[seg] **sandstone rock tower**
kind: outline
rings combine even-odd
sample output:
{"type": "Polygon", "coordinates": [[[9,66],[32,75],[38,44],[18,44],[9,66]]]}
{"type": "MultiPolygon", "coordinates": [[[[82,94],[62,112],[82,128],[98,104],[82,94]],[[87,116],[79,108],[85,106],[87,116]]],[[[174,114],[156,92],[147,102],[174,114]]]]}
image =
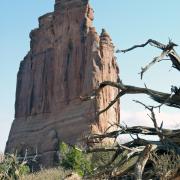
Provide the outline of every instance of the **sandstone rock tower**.
{"type": "Polygon", "coordinates": [[[55,5],[55,9],[53,13],[49,13],[39,18],[39,27],[30,33],[31,43],[29,52],[21,63],[17,77],[17,83],[15,109],[15,116],[6,146],[6,152],[12,152],[16,150],[23,155],[27,149],[29,155],[33,155],[37,151],[41,157],[40,162],[46,166],[52,166],[55,158],[55,153],[58,148],[58,143],[62,140],[69,143],[75,143],[84,135],[90,133],[103,133],[109,125],[109,122],[119,123],[119,103],[117,103],[108,111],[103,114],[98,118],[95,118],[95,112],[106,107],[109,103],[117,94],[117,90],[109,87],[104,89],[97,99],[89,101],[82,102],[79,97],[88,94],[101,82],[105,80],[118,81],[118,68],[113,54],[114,48],[111,39],[104,29],[99,37],[93,26],[92,28],[93,15],[93,11],[89,5],[88,0],[56,0],[55,5]]]}

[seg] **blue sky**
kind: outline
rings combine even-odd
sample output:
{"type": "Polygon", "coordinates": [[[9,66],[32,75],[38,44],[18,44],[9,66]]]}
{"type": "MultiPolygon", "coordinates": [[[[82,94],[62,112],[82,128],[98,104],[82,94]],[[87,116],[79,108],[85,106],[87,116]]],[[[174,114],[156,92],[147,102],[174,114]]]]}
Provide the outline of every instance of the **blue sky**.
{"type": "MultiPolygon", "coordinates": [[[[135,44],[143,43],[150,38],[166,43],[169,37],[173,39],[173,41],[180,45],[180,13],[179,9],[180,5],[180,0],[167,1],[161,0],[153,0],[149,1],[141,0],[136,1],[128,0],[91,0],[90,2],[95,11],[95,17],[94,24],[99,34],[102,28],[105,28],[111,36],[116,47],[121,49],[129,47],[135,44]]],[[[48,12],[53,11],[54,0],[30,0],[32,1],[16,0],[12,1],[8,0],[2,0],[0,8],[0,20],[1,24],[0,33],[0,47],[1,51],[0,56],[1,63],[0,64],[0,137],[0,151],[3,151],[4,147],[14,115],[15,90],[16,86],[16,76],[20,62],[29,50],[29,32],[38,26],[38,17],[48,12]]],[[[148,87],[168,92],[172,84],[179,86],[180,78],[178,71],[170,68],[171,62],[162,62],[156,65],[145,74],[143,81],[141,81],[138,75],[139,69],[153,59],[152,58],[161,52],[151,47],[147,47],[142,49],[138,49],[132,52],[125,54],[118,54],[117,56],[120,69],[120,77],[124,83],[142,86],[145,82],[148,87]]],[[[123,98],[121,102],[122,110],[122,119],[126,120],[127,116],[129,121],[135,115],[130,112],[141,112],[143,108],[133,103],[132,99],[142,98],[146,103],[151,103],[147,97],[143,96],[129,96],[123,98]]],[[[171,110],[167,108],[162,109],[171,115],[169,116],[178,116],[179,110],[171,110]]],[[[180,49],[179,47],[175,49],[180,53],[180,49]]]]}

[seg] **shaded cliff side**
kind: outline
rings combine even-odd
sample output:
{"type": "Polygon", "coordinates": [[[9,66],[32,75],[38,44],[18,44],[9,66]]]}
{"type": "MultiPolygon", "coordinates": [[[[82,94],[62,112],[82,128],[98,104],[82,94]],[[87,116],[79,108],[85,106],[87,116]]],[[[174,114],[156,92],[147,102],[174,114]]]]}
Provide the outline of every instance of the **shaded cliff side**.
{"type": "Polygon", "coordinates": [[[119,123],[119,103],[116,103],[113,107],[98,118],[94,117],[96,112],[106,107],[109,103],[117,94],[117,90],[109,87],[104,89],[96,100],[86,102],[82,102],[79,97],[88,94],[101,82],[107,80],[118,82],[118,69],[114,55],[114,48],[111,39],[104,29],[99,37],[95,29],[91,24],[94,18],[92,9],[87,0],[56,0],[54,12],[45,15],[39,18],[39,27],[30,33],[31,43],[29,52],[21,63],[17,77],[17,83],[15,109],[15,116],[6,146],[6,152],[13,152],[17,150],[19,154],[23,155],[27,148],[28,155],[32,155],[36,152],[41,155],[40,162],[46,166],[52,166],[54,162],[59,141],[63,141],[73,144],[78,142],[85,135],[89,133],[102,133],[106,130],[110,123],[119,123]]]}

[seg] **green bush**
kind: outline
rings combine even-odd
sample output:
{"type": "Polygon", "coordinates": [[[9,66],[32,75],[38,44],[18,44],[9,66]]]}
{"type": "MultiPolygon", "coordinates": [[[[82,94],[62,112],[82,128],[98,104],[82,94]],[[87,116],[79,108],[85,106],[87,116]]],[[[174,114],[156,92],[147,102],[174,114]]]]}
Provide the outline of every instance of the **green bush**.
{"type": "Polygon", "coordinates": [[[60,152],[61,160],[60,165],[66,169],[70,169],[74,171],[80,175],[81,176],[88,175],[86,174],[91,174],[93,169],[91,164],[87,157],[82,151],[83,150],[78,149],[78,147],[77,146],[71,147],[66,144],[63,141],[60,145],[60,152]]]}
{"type": "Polygon", "coordinates": [[[4,159],[0,164],[0,180],[12,179],[15,180],[19,179],[21,176],[26,174],[30,172],[30,170],[28,166],[27,167],[26,162],[22,162],[20,163],[17,159],[16,155],[10,154],[6,155],[5,155],[4,159]]]}

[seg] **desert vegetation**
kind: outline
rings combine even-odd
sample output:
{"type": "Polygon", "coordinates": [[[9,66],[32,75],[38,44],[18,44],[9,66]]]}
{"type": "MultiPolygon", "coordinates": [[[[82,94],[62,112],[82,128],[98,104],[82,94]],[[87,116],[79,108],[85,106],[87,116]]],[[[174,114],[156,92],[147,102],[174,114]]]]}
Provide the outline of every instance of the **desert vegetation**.
{"type": "MultiPolygon", "coordinates": [[[[123,149],[120,149],[118,144],[114,144],[113,146],[107,146],[101,145],[91,149],[80,149],[76,146],[69,146],[63,142],[60,146],[60,151],[62,154],[59,164],[56,168],[48,169],[41,169],[41,171],[30,173],[29,169],[25,162],[19,162],[14,155],[8,155],[2,163],[1,161],[0,176],[2,180],[10,179],[33,180],[42,180],[46,179],[50,180],[69,179],[117,179],[137,179],[135,176],[138,171],[137,166],[139,163],[140,159],[144,159],[147,152],[144,152],[148,150],[147,146],[143,149],[144,148],[134,148],[134,152],[130,151],[130,148],[125,150],[123,146],[119,146],[123,149]]],[[[150,155],[143,172],[143,179],[170,179],[174,178],[178,175],[180,166],[179,164],[180,160],[180,156],[173,151],[164,151],[162,152],[154,150],[156,151],[151,151],[150,155]]]]}
{"type": "Polygon", "coordinates": [[[0,179],[4,180],[9,179],[16,180],[21,178],[19,177],[21,177],[26,174],[30,172],[30,170],[28,166],[26,161],[24,159],[21,163],[18,159],[16,155],[12,154],[7,154],[5,155],[1,154],[2,159],[1,157],[0,168],[0,179]]]}

